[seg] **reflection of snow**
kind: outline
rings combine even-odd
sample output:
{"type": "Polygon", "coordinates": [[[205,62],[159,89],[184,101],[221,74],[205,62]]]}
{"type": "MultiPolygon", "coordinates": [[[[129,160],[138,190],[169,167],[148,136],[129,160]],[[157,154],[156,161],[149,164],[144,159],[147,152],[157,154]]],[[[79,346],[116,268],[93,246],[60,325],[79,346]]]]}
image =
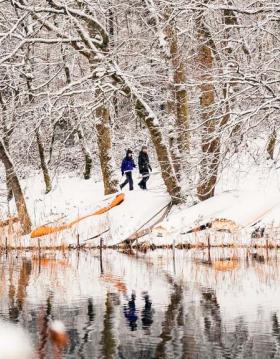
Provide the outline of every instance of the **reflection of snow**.
{"type": "MultiPolygon", "coordinates": [[[[199,298],[201,292],[201,288],[211,288],[215,291],[223,320],[226,325],[232,326],[234,322],[237,318],[242,317],[252,331],[256,330],[256,324],[259,320],[271,326],[270,320],[274,312],[280,313],[280,289],[279,285],[280,277],[280,265],[274,256],[268,263],[257,262],[249,253],[249,264],[246,260],[246,250],[228,249],[221,250],[215,249],[211,251],[213,265],[208,265],[207,262],[208,257],[207,250],[203,251],[194,250],[190,251],[176,251],[176,278],[181,283],[185,283],[188,290],[185,293],[186,306],[190,303],[199,298]],[[228,271],[220,271],[215,269],[215,260],[220,259],[221,256],[225,258],[231,257],[238,258],[239,265],[232,268],[230,266],[228,271]],[[196,259],[204,260],[205,263],[201,262],[196,259]]],[[[172,251],[163,250],[161,254],[162,260],[165,264],[165,269],[172,274],[174,269],[172,251]]],[[[156,262],[158,259],[158,251],[148,253],[149,257],[153,257],[156,262]]],[[[275,256],[275,252],[273,250],[270,255],[275,256]]]]}
{"type": "Polygon", "coordinates": [[[280,312],[279,294],[280,267],[274,257],[276,252],[269,252],[268,259],[265,251],[254,254],[245,250],[229,249],[217,249],[209,251],[189,250],[176,251],[174,260],[172,250],[158,250],[130,256],[113,251],[104,251],[101,265],[98,251],[80,252],[50,252],[40,260],[29,253],[24,259],[10,255],[6,262],[2,260],[0,308],[2,317],[9,318],[11,314],[11,306],[18,309],[13,312],[27,326],[33,335],[33,341],[37,338],[36,330],[41,320],[33,320],[34,316],[40,317],[45,314],[47,302],[50,309],[49,320],[62,320],[77,350],[84,350],[94,357],[98,357],[98,353],[103,350],[104,338],[110,336],[114,347],[118,346],[120,351],[129,353],[130,357],[140,349],[144,347],[154,348],[163,340],[176,336],[185,331],[185,335],[194,337],[201,349],[195,346],[192,350],[206,350],[210,344],[211,331],[222,327],[222,335],[226,342],[228,333],[233,333],[242,323],[242,328],[248,332],[248,336],[267,335],[271,332],[272,325],[271,318],[280,312]],[[205,320],[209,322],[209,334],[204,327],[205,320]],[[88,335],[90,339],[89,343],[83,341],[88,335]]]}

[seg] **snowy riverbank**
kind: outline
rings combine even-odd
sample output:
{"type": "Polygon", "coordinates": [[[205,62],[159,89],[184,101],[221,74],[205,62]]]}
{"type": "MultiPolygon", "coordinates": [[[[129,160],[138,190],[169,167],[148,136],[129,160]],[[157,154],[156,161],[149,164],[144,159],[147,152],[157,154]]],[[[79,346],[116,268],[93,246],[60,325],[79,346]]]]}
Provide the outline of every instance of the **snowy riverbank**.
{"type": "MultiPolygon", "coordinates": [[[[23,247],[35,247],[39,245],[43,247],[56,247],[73,245],[98,246],[102,237],[104,245],[113,246],[130,239],[136,245],[143,243],[159,246],[170,245],[203,246],[208,245],[208,237],[212,246],[229,245],[267,245],[267,238],[270,245],[277,245],[280,238],[280,188],[279,170],[272,171],[263,167],[255,167],[248,173],[239,175],[239,179],[233,176],[234,169],[224,172],[217,189],[217,196],[193,206],[188,203],[184,205],[169,208],[170,199],[158,174],[152,176],[149,185],[149,191],[141,191],[136,184],[134,191],[124,190],[125,198],[122,204],[101,215],[88,217],[69,229],[38,238],[21,237],[18,225],[14,225],[12,232],[10,228],[2,228],[1,239],[1,245],[6,246],[6,237],[10,246],[23,247]],[[259,236],[260,232],[263,238],[251,238],[259,236]]],[[[76,219],[89,214],[111,203],[116,195],[104,196],[102,183],[91,180],[86,181],[77,177],[65,176],[57,177],[54,182],[53,189],[49,194],[44,194],[41,176],[37,175],[29,178],[22,183],[33,228],[44,225],[55,226],[71,222],[76,219]]],[[[4,202],[0,205],[3,219],[16,214],[15,205],[12,201],[8,213],[4,202]]]]}

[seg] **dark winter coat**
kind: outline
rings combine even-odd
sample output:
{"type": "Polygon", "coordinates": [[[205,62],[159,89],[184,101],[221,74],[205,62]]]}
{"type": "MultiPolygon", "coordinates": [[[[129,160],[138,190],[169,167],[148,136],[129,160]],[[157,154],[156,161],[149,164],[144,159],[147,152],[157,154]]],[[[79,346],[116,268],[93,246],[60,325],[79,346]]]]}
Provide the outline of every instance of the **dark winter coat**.
{"type": "Polygon", "coordinates": [[[125,172],[132,171],[136,166],[132,157],[126,156],[123,160],[121,166],[121,171],[123,175],[125,172]]]}
{"type": "Polygon", "coordinates": [[[149,162],[149,158],[148,154],[142,151],[140,151],[138,159],[138,163],[139,169],[140,174],[149,173],[149,170],[153,170],[152,169],[149,162]]]}

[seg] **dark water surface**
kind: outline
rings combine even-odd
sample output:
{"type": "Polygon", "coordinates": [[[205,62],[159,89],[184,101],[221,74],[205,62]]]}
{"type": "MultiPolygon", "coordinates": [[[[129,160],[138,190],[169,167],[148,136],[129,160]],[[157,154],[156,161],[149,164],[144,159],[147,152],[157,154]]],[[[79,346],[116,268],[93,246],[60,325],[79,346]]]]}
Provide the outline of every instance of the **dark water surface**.
{"type": "Polygon", "coordinates": [[[214,358],[280,358],[280,252],[275,251],[252,253],[252,251],[232,249],[212,249],[210,253],[206,250],[176,250],[174,254],[171,250],[157,250],[146,254],[136,253],[129,255],[112,251],[104,251],[101,263],[98,251],[79,252],[45,252],[40,260],[35,253],[11,253],[7,255],[0,255],[0,319],[20,323],[31,334],[35,348],[40,352],[40,358],[52,358],[50,344],[47,338],[47,325],[50,320],[60,320],[64,322],[70,338],[70,343],[63,353],[62,358],[187,358],[209,359],[214,358]]]}

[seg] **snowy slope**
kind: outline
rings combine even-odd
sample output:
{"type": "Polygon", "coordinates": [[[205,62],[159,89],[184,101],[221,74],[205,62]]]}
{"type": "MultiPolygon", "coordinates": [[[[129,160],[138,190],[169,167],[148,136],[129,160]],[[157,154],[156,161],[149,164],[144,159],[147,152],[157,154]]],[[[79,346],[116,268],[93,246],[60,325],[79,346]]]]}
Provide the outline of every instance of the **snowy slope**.
{"type": "Polygon", "coordinates": [[[211,221],[217,216],[224,210],[232,206],[239,201],[242,196],[242,193],[235,191],[228,191],[230,192],[225,192],[210,199],[200,203],[194,206],[185,208],[179,211],[172,214],[164,221],[158,226],[167,232],[186,232],[211,221]]]}
{"type": "Polygon", "coordinates": [[[126,193],[126,198],[123,204],[111,210],[108,214],[108,220],[110,224],[110,239],[108,239],[108,244],[113,245],[121,242],[131,236],[134,232],[152,225],[158,218],[161,212],[170,202],[170,197],[165,193],[158,193],[151,191],[143,191],[138,190],[126,193]]]}
{"type": "MultiPolygon", "coordinates": [[[[213,236],[213,231],[196,232],[195,236],[186,233],[215,220],[228,220],[234,222],[241,239],[246,229],[247,243],[254,228],[252,225],[263,226],[279,226],[280,220],[280,206],[279,173],[277,169],[272,170],[271,163],[266,166],[252,166],[249,170],[244,161],[237,173],[237,168],[230,168],[225,170],[217,187],[217,196],[193,206],[186,205],[174,207],[166,219],[158,223],[171,199],[166,192],[165,187],[159,174],[154,174],[148,183],[149,191],[141,191],[137,185],[137,177],[134,173],[135,191],[129,191],[125,188],[125,202],[104,215],[87,218],[69,230],[40,238],[40,246],[64,246],[82,244],[99,245],[101,233],[105,245],[115,245],[139,233],[155,224],[154,233],[144,237],[144,240],[156,238],[155,244],[170,244],[174,241],[190,241],[194,243],[204,240],[209,233],[213,236]],[[246,170],[242,171],[242,165],[246,170]]],[[[102,183],[69,176],[57,177],[53,184],[53,190],[47,195],[43,193],[44,187],[41,175],[31,177],[22,183],[26,198],[28,208],[34,228],[46,224],[54,225],[69,222],[77,218],[91,213],[107,205],[116,195],[104,196],[102,183]]],[[[10,234],[4,231],[0,236],[3,240],[6,236],[17,246],[38,246],[38,239],[32,239],[28,236],[21,238],[20,234],[12,233],[12,239],[10,234]]],[[[8,217],[5,211],[5,206],[2,202],[0,206],[3,220],[8,217]]],[[[17,213],[13,202],[10,207],[10,216],[17,213]]]]}
{"type": "Polygon", "coordinates": [[[250,226],[257,222],[271,211],[278,204],[280,204],[280,194],[270,193],[271,194],[264,193],[257,191],[251,191],[240,197],[239,201],[229,208],[219,213],[218,218],[227,219],[233,221],[237,226],[242,227],[250,226]]]}
{"type": "Polygon", "coordinates": [[[262,227],[263,226],[269,225],[277,227],[280,227],[280,205],[278,202],[278,204],[265,214],[262,218],[258,224],[258,225],[262,227]]]}
{"type": "MultiPolygon", "coordinates": [[[[99,234],[103,234],[104,244],[111,245],[119,243],[125,240],[137,231],[150,226],[161,216],[161,210],[165,208],[170,202],[170,197],[166,192],[159,176],[155,174],[148,183],[150,190],[146,191],[140,190],[136,184],[134,191],[129,191],[125,188],[125,199],[123,203],[104,214],[87,218],[83,220],[71,228],[60,232],[38,238],[31,239],[30,236],[21,237],[14,235],[9,237],[9,244],[17,247],[38,246],[39,241],[42,247],[57,246],[64,246],[81,244],[98,245],[100,242],[99,234]]],[[[29,212],[33,223],[33,228],[44,225],[57,226],[68,223],[77,218],[92,213],[98,209],[108,205],[116,195],[103,196],[103,187],[101,183],[96,183],[92,180],[87,181],[73,177],[61,177],[57,179],[53,189],[48,195],[44,194],[42,190],[44,187],[40,176],[35,176],[23,183],[29,212]]],[[[12,204],[12,213],[16,213],[14,206],[12,204]]],[[[2,238],[6,237],[7,233],[2,233],[2,238]]]]}

